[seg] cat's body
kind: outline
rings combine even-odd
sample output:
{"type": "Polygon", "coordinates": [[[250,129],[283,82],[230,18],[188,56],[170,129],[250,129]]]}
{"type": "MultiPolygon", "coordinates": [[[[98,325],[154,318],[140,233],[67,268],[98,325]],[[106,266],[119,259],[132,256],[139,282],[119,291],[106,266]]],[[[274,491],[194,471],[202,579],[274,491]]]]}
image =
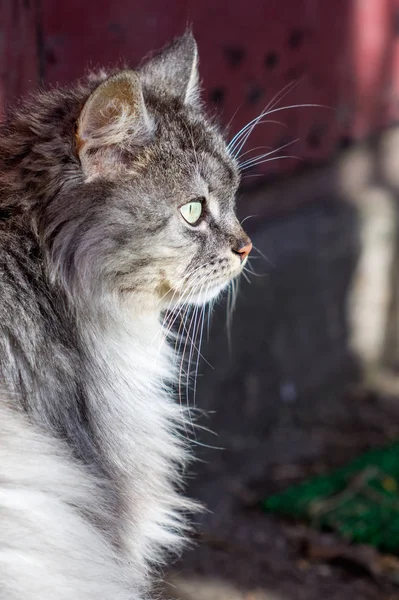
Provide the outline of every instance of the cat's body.
{"type": "MultiPolygon", "coordinates": [[[[166,551],[179,550],[185,527],[185,514],[193,505],[178,495],[181,470],[188,456],[184,439],[185,415],[169,389],[178,376],[178,360],[167,343],[160,316],[165,307],[191,302],[202,302],[215,295],[240,269],[249,242],[235,220],[232,201],[237,183],[236,167],[217,131],[205,120],[196,100],[196,49],[191,36],[184,37],[144,66],[139,76],[130,71],[111,76],[104,73],[71,90],[39,95],[13,113],[0,133],[0,443],[0,600],[137,600],[148,596],[152,566],[162,563],[166,551]],[[179,206],[200,195],[204,213],[193,226],[178,213],[179,206]],[[235,255],[218,256],[223,232],[223,249],[235,255]],[[204,191],[205,172],[208,186],[213,192],[204,191]]],[[[189,210],[198,210],[199,201],[193,201],[189,210]]]]}

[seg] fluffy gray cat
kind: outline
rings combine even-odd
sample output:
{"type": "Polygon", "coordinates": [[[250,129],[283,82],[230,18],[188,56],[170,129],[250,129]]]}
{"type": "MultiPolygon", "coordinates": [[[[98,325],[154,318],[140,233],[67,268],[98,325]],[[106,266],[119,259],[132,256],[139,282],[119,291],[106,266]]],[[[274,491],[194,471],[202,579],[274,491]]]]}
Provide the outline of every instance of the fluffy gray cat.
{"type": "Polygon", "coordinates": [[[39,93],[10,112],[0,131],[0,383],[0,600],[138,600],[150,596],[153,570],[183,543],[187,514],[194,506],[179,494],[182,467],[188,456],[184,434],[186,416],[171,392],[179,374],[179,360],[167,340],[167,329],[161,320],[166,309],[182,310],[190,304],[202,304],[217,296],[242,269],[252,245],[234,214],[234,198],[238,183],[238,167],[217,128],[204,115],[198,96],[197,49],[192,35],[187,33],[135,71],[103,72],[70,89],[39,93]]]}

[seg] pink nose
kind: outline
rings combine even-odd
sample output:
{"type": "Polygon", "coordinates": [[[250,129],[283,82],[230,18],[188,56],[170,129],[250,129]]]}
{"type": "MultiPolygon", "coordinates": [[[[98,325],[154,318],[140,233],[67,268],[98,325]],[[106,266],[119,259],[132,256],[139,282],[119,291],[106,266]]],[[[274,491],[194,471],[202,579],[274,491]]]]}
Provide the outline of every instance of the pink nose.
{"type": "Polygon", "coordinates": [[[248,256],[252,249],[252,242],[249,242],[249,243],[240,248],[241,249],[236,250],[236,252],[240,257],[241,261],[242,261],[248,256]]]}

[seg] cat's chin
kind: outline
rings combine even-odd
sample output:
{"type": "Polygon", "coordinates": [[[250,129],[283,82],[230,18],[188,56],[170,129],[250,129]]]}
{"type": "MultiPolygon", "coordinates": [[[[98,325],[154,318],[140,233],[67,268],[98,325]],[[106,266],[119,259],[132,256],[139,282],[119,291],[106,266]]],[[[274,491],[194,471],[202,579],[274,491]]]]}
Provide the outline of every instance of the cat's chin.
{"type": "Polygon", "coordinates": [[[203,285],[199,292],[194,292],[188,286],[188,289],[178,291],[171,286],[166,294],[162,289],[163,294],[161,300],[162,310],[168,310],[174,307],[185,305],[194,305],[201,306],[215,299],[229,286],[230,282],[238,277],[242,273],[242,268],[230,274],[230,276],[222,279],[220,278],[213,282],[209,282],[203,285]]]}
{"type": "Polygon", "coordinates": [[[227,280],[225,283],[217,284],[204,290],[190,298],[189,303],[196,305],[203,305],[218,297],[223,290],[225,289],[229,282],[227,280]]]}
{"type": "Polygon", "coordinates": [[[205,304],[217,298],[229,285],[232,280],[238,278],[242,271],[242,267],[236,272],[232,273],[230,277],[224,280],[220,280],[209,284],[205,286],[204,285],[205,289],[201,289],[199,293],[195,294],[189,293],[186,295],[182,295],[179,299],[178,304],[182,304],[186,303],[200,306],[205,304]]]}

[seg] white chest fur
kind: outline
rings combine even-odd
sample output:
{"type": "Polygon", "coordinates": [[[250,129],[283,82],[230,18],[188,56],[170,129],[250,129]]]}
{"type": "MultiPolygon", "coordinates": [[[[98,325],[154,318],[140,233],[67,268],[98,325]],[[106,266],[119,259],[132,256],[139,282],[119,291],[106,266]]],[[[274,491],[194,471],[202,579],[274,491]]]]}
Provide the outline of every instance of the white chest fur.
{"type": "Polygon", "coordinates": [[[151,565],[161,562],[164,550],[177,550],[183,541],[182,534],[185,527],[183,513],[193,508],[190,502],[178,495],[176,485],[179,481],[181,467],[187,457],[182,431],[184,432],[184,412],[174,400],[168,387],[172,379],[175,368],[173,355],[167,344],[157,315],[133,322],[125,321],[101,331],[86,330],[91,358],[88,375],[91,383],[88,387],[88,401],[94,420],[94,432],[104,460],[121,500],[121,536],[129,555],[129,560],[138,565],[134,572],[147,573],[151,565]]]}

